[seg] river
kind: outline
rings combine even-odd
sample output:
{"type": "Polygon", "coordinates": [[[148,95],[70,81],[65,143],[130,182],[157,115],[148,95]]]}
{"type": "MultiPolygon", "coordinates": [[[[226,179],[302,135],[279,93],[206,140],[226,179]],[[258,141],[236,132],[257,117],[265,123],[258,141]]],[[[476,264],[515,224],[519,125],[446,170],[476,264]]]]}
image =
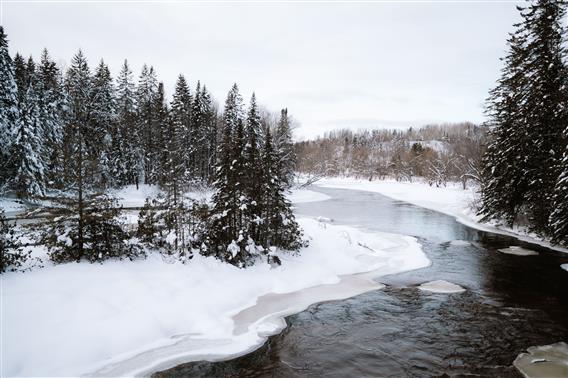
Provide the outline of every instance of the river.
{"type": "Polygon", "coordinates": [[[334,223],[359,227],[365,230],[398,233],[417,237],[432,263],[430,267],[395,275],[375,278],[387,287],[347,299],[311,305],[307,310],[287,318],[288,327],[281,333],[272,337],[256,351],[228,361],[187,363],[157,374],[164,377],[198,376],[351,377],[412,377],[457,376],[520,377],[512,364],[517,355],[533,345],[543,345],[568,340],[568,273],[559,267],[568,261],[568,255],[504,236],[479,231],[460,224],[452,217],[369,192],[315,187],[315,190],[332,197],[327,201],[296,204],[296,213],[303,216],[331,218],[334,223]],[[416,289],[416,285],[433,280],[445,280],[465,287],[467,292],[456,294],[441,294],[424,292],[416,289]],[[539,252],[538,256],[517,256],[497,251],[513,244],[539,252]]]}

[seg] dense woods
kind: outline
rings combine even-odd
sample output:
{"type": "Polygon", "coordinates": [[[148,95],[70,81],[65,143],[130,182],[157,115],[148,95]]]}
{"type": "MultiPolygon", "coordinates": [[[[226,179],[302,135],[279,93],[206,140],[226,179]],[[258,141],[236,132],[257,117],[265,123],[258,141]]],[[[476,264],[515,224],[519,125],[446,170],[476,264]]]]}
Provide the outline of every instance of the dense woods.
{"type": "MultiPolygon", "coordinates": [[[[68,69],[63,73],[44,49],[39,64],[18,54],[12,59],[9,53],[7,36],[0,27],[0,73],[2,77],[0,91],[0,187],[4,193],[29,201],[46,200],[49,219],[41,231],[41,242],[49,246],[51,259],[57,262],[88,260],[92,262],[119,257],[135,258],[146,254],[139,241],[187,259],[195,253],[216,256],[235,265],[245,266],[263,257],[273,261],[275,248],[296,251],[305,243],[284,194],[292,181],[294,162],[290,125],[287,110],[282,110],[279,118],[259,108],[253,93],[247,112],[236,84],[230,89],[223,111],[219,112],[206,86],[198,81],[193,91],[183,74],[178,77],[171,102],[167,103],[164,88],[152,66],[144,65],[136,83],[126,59],[115,81],[103,59],[92,71],[81,50],[74,56],[68,69]],[[108,189],[141,184],[159,185],[164,197],[147,203],[140,215],[138,231],[133,235],[119,223],[120,207],[108,194],[108,189]],[[212,207],[191,201],[183,194],[195,185],[212,185],[216,190],[212,207]]],[[[2,242],[2,257],[7,249],[2,242]]]]}

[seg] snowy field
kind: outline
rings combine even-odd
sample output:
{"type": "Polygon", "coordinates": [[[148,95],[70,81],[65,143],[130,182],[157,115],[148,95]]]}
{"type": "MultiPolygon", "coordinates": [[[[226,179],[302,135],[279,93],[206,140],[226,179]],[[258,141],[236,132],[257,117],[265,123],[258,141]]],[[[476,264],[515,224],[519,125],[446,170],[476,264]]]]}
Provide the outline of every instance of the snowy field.
{"type": "MultiPolygon", "coordinates": [[[[280,255],[283,265],[274,269],[263,263],[247,269],[239,269],[211,258],[197,256],[187,264],[166,260],[158,254],[152,254],[145,261],[110,261],[103,264],[73,263],[54,266],[48,262],[44,268],[24,273],[5,273],[0,278],[1,290],[2,376],[63,376],[92,375],[110,376],[144,374],[191,360],[225,358],[244,353],[262,344],[268,336],[284,328],[283,316],[300,311],[316,302],[345,298],[382,287],[370,278],[429,266],[430,262],[414,238],[392,234],[366,233],[350,227],[332,225],[312,219],[300,218],[300,223],[311,243],[298,256],[280,255]]],[[[311,191],[293,192],[291,198],[297,201],[326,200],[326,196],[311,191]]],[[[147,187],[143,195],[124,197],[123,205],[138,206],[152,190],[147,187]]]]}
{"type": "Polygon", "coordinates": [[[441,187],[429,186],[426,182],[416,181],[412,183],[390,180],[378,180],[372,181],[343,177],[336,178],[323,178],[314,185],[323,187],[343,189],[361,190],[379,193],[388,197],[453,216],[456,220],[465,225],[480,230],[512,236],[525,241],[530,242],[563,252],[568,252],[568,249],[556,246],[521,228],[511,228],[505,225],[494,223],[481,223],[474,209],[479,201],[477,188],[462,189],[461,184],[455,183],[448,183],[447,187],[441,187]]]}

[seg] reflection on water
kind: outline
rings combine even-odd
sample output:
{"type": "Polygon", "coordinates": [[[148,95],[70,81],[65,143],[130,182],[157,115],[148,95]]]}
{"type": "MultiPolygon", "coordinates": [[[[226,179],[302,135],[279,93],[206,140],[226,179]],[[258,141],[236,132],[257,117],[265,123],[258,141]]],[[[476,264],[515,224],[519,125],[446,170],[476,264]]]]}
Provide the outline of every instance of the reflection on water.
{"type": "Polygon", "coordinates": [[[388,285],[386,289],[368,293],[346,300],[313,305],[308,310],[287,318],[289,327],[253,353],[228,361],[214,363],[202,362],[185,364],[158,374],[162,376],[338,376],[386,376],[391,377],[458,376],[519,377],[511,362],[529,346],[549,344],[568,339],[568,273],[560,269],[560,264],[568,262],[568,256],[504,236],[485,233],[459,224],[451,217],[387,198],[373,193],[334,189],[317,189],[334,198],[324,202],[298,204],[296,210],[299,215],[329,217],[338,223],[357,226],[368,229],[418,236],[432,264],[429,268],[376,279],[388,285]],[[446,280],[467,288],[465,293],[448,295],[422,292],[415,285],[432,280],[446,280]],[[498,249],[516,245],[541,252],[538,256],[518,256],[499,253],[498,249]],[[455,240],[466,240],[472,243],[453,242],[455,240]]]}

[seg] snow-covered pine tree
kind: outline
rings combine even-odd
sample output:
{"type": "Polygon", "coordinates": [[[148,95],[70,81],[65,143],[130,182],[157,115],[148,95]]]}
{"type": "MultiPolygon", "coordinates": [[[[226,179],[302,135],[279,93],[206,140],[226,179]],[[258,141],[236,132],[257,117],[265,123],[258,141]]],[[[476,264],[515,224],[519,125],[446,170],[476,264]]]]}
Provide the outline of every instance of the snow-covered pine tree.
{"type": "MultiPolygon", "coordinates": [[[[552,238],[554,242],[568,246],[568,143],[567,141],[563,160],[560,166],[560,174],[555,189],[553,201],[553,210],[550,219],[550,226],[552,238]]],[[[568,126],[564,134],[568,137],[568,126]]]]}
{"type": "Polygon", "coordinates": [[[527,132],[531,142],[528,158],[526,174],[529,178],[526,198],[531,228],[540,233],[549,233],[549,219],[552,212],[554,189],[560,174],[559,167],[565,149],[566,137],[564,131],[568,122],[568,93],[567,86],[568,68],[566,64],[566,49],[564,44],[567,27],[565,18],[568,2],[553,0],[539,0],[529,6],[523,13],[523,23],[528,33],[527,49],[529,53],[524,74],[530,77],[526,91],[523,112],[528,125],[527,132]]]}
{"type": "Polygon", "coordinates": [[[155,145],[156,151],[156,175],[157,183],[162,187],[167,184],[168,172],[169,147],[170,141],[168,138],[169,128],[169,111],[165,99],[164,84],[160,81],[154,104],[155,121],[156,137],[155,145]]]}
{"type": "Polygon", "coordinates": [[[217,133],[217,117],[216,110],[212,103],[211,97],[205,86],[203,86],[200,96],[199,95],[201,106],[200,105],[203,117],[203,126],[205,130],[205,139],[204,144],[206,149],[205,156],[206,172],[204,172],[204,181],[209,183],[214,179],[215,173],[217,145],[218,134],[217,133]]]}
{"type": "Polygon", "coordinates": [[[245,180],[244,182],[246,195],[249,202],[245,212],[249,227],[248,233],[253,240],[259,240],[261,227],[263,220],[263,210],[261,206],[261,199],[264,194],[263,191],[262,182],[258,179],[263,176],[262,162],[260,153],[260,149],[263,138],[259,110],[256,101],[256,97],[253,92],[251,98],[247,115],[245,135],[245,143],[243,155],[244,159],[245,180]]]}
{"type": "Polygon", "coordinates": [[[177,155],[175,160],[179,166],[175,170],[181,175],[176,178],[179,184],[185,185],[192,177],[191,167],[193,163],[194,147],[191,143],[191,116],[192,98],[188,83],[183,75],[179,75],[177,80],[172,102],[171,103],[171,113],[174,129],[174,142],[171,146],[173,149],[172,153],[177,155]]]}
{"type": "Polygon", "coordinates": [[[192,167],[193,176],[200,181],[204,181],[207,169],[206,164],[206,154],[207,150],[206,137],[206,132],[207,132],[205,123],[206,119],[205,109],[202,108],[203,104],[201,98],[201,84],[198,80],[192,103],[191,118],[190,145],[194,146],[194,157],[192,167]]]}
{"type": "Polygon", "coordinates": [[[550,0],[538,0],[520,11],[523,19],[509,41],[509,51],[502,77],[491,94],[488,105],[494,139],[489,146],[485,161],[485,179],[482,185],[483,206],[481,212],[487,218],[504,216],[510,223],[514,222],[519,214],[525,214],[533,231],[545,234],[549,232],[549,220],[552,209],[554,188],[560,173],[559,164],[564,148],[565,138],[563,132],[568,119],[566,88],[567,69],[564,60],[565,50],[562,45],[565,30],[562,24],[566,3],[550,0]]]}
{"type": "Polygon", "coordinates": [[[110,72],[107,65],[101,60],[96,70],[92,80],[92,90],[91,94],[92,106],[90,130],[88,130],[90,150],[93,157],[92,164],[89,174],[93,175],[97,187],[104,189],[113,186],[112,161],[112,155],[113,137],[117,137],[116,128],[117,117],[115,99],[115,90],[110,72]]]}
{"type": "Polygon", "coordinates": [[[154,129],[156,115],[154,105],[156,101],[158,82],[153,67],[149,67],[144,63],[140,77],[136,95],[138,128],[139,132],[143,155],[144,179],[144,183],[148,184],[152,184],[156,182],[156,152],[155,143],[157,130],[154,129]]]}
{"type": "Polygon", "coordinates": [[[296,159],[292,137],[291,124],[287,109],[282,109],[280,117],[275,134],[275,149],[278,154],[278,168],[280,172],[279,175],[283,183],[288,187],[292,186],[296,163],[296,159]]]}
{"type": "Polygon", "coordinates": [[[45,195],[45,173],[47,164],[44,143],[44,132],[40,117],[40,101],[35,87],[38,81],[35,71],[35,65],[30,56],[27,65],[21,56],[17,54],[16,80],[21,87],[18,87],[18,122],[10,152],[10,160],[9,165],[13,175],[8,185],[21,198],[31,198],[45,195]]]}
{"type": "Polygon", "coordinates": [[[6,185],[13,177],[13,169],[9,164],[10,152],[15,139],[17,125],[19,121],[18,114],[18,91],[15,78],[13,62],[9,54],[7,37],[2,26],[0,26],[0,76],[2,79],[0,81],[0,191],[4,190],[6,185]]]}
{"type": "Polygon", "coordinates": [[[45,159],[47,163],[46,177],[48,186],[60,189],[63,185],[62,179],[63,175],[62,164],[63,166],[62,143],[63,136],[64,96],[61,86],[61,74],[55,63],[50,58],[47,49],[44,49],[41,57],[41,62],[38,68],[38,89],[40,113],[40,122],[43,126],[44,135],[45,159]]]}
{"type": "Polygon", "coordinates": [[[113,139],[112,156],[111,158],[113,174],[117,185],[139,184],[142,168],[141,163],[140,136],[136,124],[135,87],[133,75],[126,59],[117,78],[116,102],[118,119],[116,132],[117,136],[113,139]]]}
{"type": "Polygon", "coordinates": [[[307,244],[302,238],[303,234],[301,229],[296,221],[293,213],[291,204],[286,197],[287,184],[280,175],[281,171],[278,162],[279,154],[274,150],[270,133],[270,129],[267,129],[264,144],[262,151],[263,173],[261,180],[263,196],[261,198],[260,206],[264,213],[264,222],[261,233],[262,239],[262,244],[268,251],[271,247],[275,247],[290,251],[297,251],[303,246],[307,244]]]}
{"type": "Polygon", "coordinates": [[[29,254],[22,251],[21,246],[15,234],[15,225],[6,220],[4,209],[0,209],[0,273],[10,270],[14,271],[21,267],[23,263],[27,260],[29,254]]]}
{"type": "Polygon", "coordinates": [[[501,76],[495,88],[491,90],[487,103],[488,126],[490,130],[491,140],[483,159],[483,179],[481,183],[482,205],[480,212],[486,220],[494,218],[505,219],[511,226],[515,221],[524,204],[524,195],[528,185],[528,179],[524,174],[526,170],[526,154],[530,151],[525,133],[526,126],[522,114],[522,107],[527,78],[524,73],[524,63],[527,57],[526,44],[526,31],[521,28],[511,35],[508,41],[509,51],[505,58],[501,76]]]}

